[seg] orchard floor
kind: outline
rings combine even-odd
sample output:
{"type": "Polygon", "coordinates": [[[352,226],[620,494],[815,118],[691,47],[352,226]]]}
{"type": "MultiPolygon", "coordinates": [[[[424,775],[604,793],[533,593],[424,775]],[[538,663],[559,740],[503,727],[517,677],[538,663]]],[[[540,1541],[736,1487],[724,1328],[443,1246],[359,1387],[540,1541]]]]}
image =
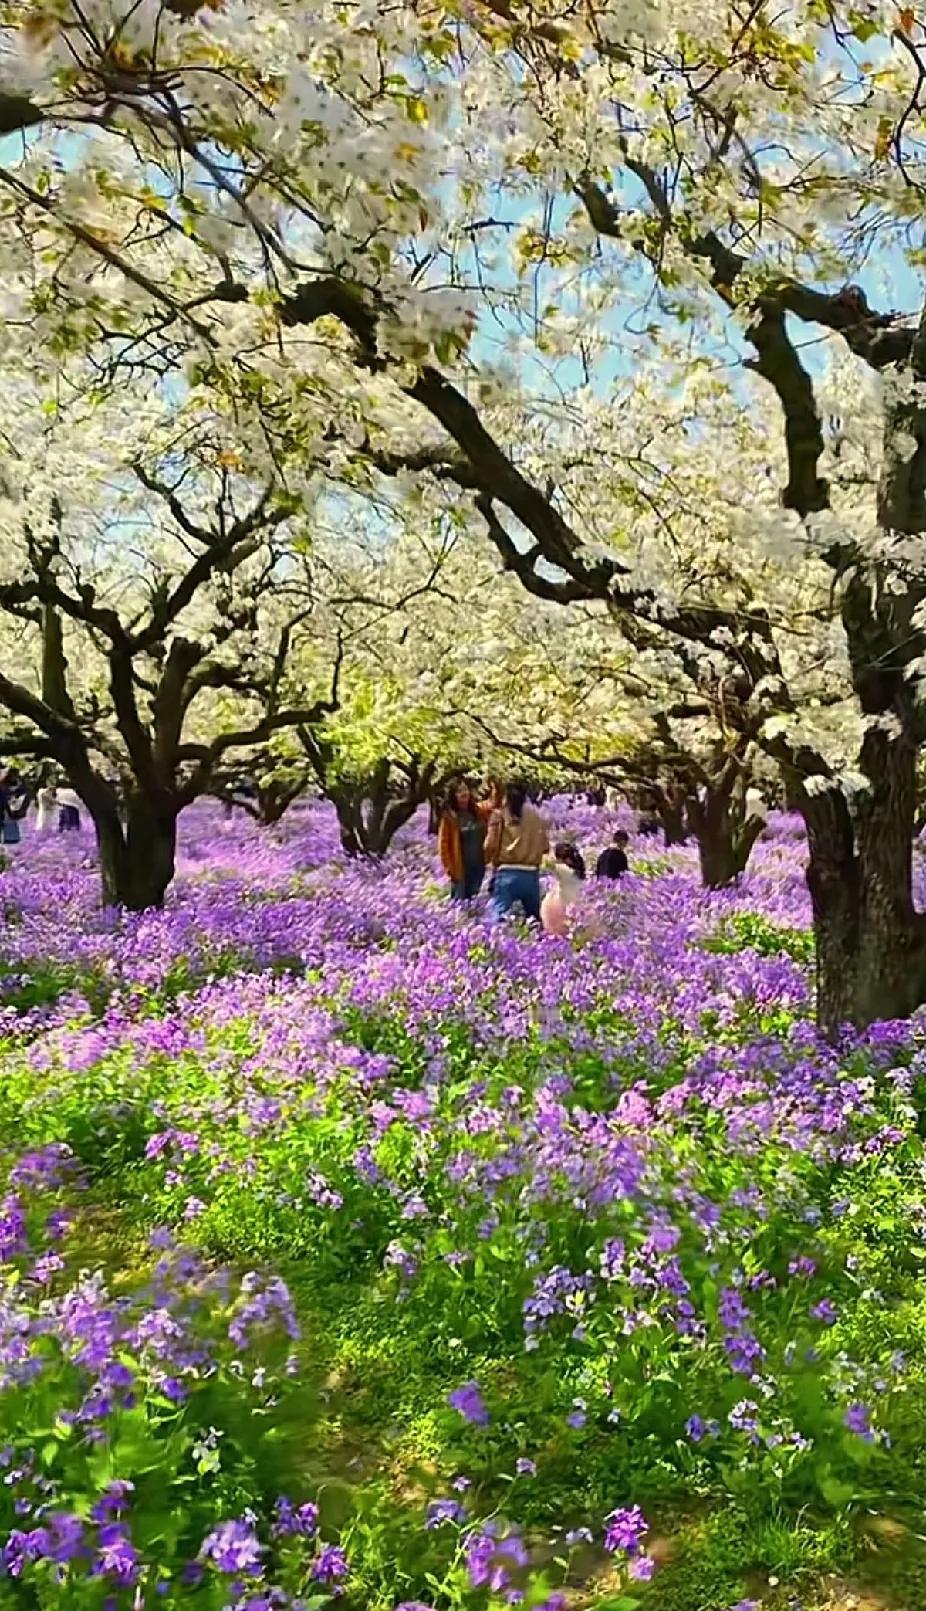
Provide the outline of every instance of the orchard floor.
{"type": "MultiPolygon", "coordinates": [[[[5,1278],[0,1304],[0,1606],[261,1611],[339,1601],[348,1609],[604,1606],[610,1611],[926,1611],[926,1042],[920,1025],[883,1025],[835,1050],[819,1043],[809,1018],[811,950],[798,825],[774,820],[738,890],[705,896],[691,854],[634,841],[631,876],[612,890],[593,888],[571,941],[547,940],[449,906],[424,830],[412,829],[383,868],[341,866],[330,813],[297,807],[275,832],[203,807],[184,820],[178,879],[164,912],[122,917],[100,911],[91,841],[25,838],[0,877],[6,928],[0,963],[0,1248],[5,1278]]],[[[558,802],[554,814],[593,856],[616,825],[609,815],[558,802]]]]}

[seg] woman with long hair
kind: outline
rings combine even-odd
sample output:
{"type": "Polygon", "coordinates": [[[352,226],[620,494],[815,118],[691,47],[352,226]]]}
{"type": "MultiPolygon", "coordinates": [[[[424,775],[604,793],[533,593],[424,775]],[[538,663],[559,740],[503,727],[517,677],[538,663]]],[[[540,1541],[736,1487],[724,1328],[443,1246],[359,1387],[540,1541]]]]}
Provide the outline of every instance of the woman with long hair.
{"type": "Polygon", "coordinates": [[[576,846],[568,841],[559,841],[553,848],[553,866],[554,886],[544,897],[541,908],[541,920],[545,933],[561,937],[568,935],[572,911],[580,901],[582,888],[586,875],[584,859],[576,846]]]}
{"type": "Polygon", "coordinates": [[[450,881],[451,899],[461,901],[471,900],[480,892],[485,872],[485,856],[486,822],[492,808],[490,803],[479,803],[466,779],[458,779],[450,786],[441,811],[438,832],[438,850],[443,867],[450,881]]]}
{"type": "Polygon", "coordinates": [[[491,815],[486,843],[486,860],[494,869],[492,908],[495,918],[501,919],[519,905],[528,920],[540,921],[540,866],[549,849],[549,837],[543,817],[529,802],[525,783],[513,780],[505,789],[503,806],[491,815]]]}

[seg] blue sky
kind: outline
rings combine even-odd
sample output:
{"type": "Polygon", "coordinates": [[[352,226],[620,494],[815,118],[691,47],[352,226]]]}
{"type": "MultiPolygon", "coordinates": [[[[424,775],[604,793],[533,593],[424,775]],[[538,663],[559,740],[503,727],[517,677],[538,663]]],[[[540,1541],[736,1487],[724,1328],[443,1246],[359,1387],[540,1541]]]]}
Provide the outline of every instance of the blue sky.
{"type": "MultiPolygon", "coordinates": [[[[605,257],[622,263],[622,276],[629,295],[604,315],[601,327],[608,346],[606,353],[595,360],[593,388],[607,396],[616,385],[622,391],[641,360],[647,322],[660,331],[670,331],[676,323],[652,295],[652,277],[646,263],[635,264],[632,250],[606,240],[601,247],[605,257]]],[[[914,314],[923,299],[923,283],[896,245],[860,267],[858,277],[874,306],[914,314]]],[[[570,197],[556,197],[545,211],[541,200],[507,195],[485,197],[484,212],[511,225],[504,238],[510,242],[523,227],[548,225],[552,236],[560,235],[577,203],[570,197]]],[[[567,392],[582,386],[585,376],[580,358],[558,358],[553,366],[541,353],[521,352],[516,362],[523,386],[552,398],[560,386],[567,392]]],[[[469,353],[476,364],[493,364],[504,355],[508,340],[524,325],[508,311],[483,311],[469,353]]],[[[567,314],[577,306],[567,276],[540,270],[536,276],[538,307],[552,301],[567,314]]],[[[824,361],[825,347],[819,330],[791,319],[791,334],[811,371],[818,371],[824,361]]],[[[735,369],[749,351],[731,320],[722,346],[712,337],[707,348],[721,364],[735,369]]],[[[515,271],[502,252],[490,279],[493,291],[501,298],[515,290],[515,271]]],[[[23,149],[21,136],[0,139],[0,163],[15,169],[23,149]]],[[[80,137],[66,133],[55,141],[55,155],[66,164],[77,159],[80,137]]],[[[641,202],[640,186],[629,175],[620,200],[633,209],[641,202]]],[[[477,280],[474,252],[461,257],[462,266],[477,280]]],[[[475,237],[481,246],[493,245],[487,233],[475,237]]],[[[695,326],[692,338],[701,345],[704,334],[695,326]]],[[[164,180],[155,175],[153,181],[162,189],[164,180]]],[[[916,224],[917,233],[926,241],[926,233],[916,224]]]]}

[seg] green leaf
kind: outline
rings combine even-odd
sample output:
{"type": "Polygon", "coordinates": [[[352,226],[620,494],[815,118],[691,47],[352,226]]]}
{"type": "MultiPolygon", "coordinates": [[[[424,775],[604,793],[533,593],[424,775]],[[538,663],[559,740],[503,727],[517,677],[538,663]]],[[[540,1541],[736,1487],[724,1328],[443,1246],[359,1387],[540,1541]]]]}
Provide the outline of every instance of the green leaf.
{"type": "Polygon", "coordinates": [[[866,16],[853,12],[849,17],[852,34],[863,43],[866,42],[879,32],[878,24],[866,16]]]}
{"type": "Polygon", "coordinates": [[[821,1494],[828,1504],[837,1509],[842,1509],[850,1503],[855,1495],[854,1485],[839,1479],[827,1471],[818,1475],[818,1486],[821,1494]]]}

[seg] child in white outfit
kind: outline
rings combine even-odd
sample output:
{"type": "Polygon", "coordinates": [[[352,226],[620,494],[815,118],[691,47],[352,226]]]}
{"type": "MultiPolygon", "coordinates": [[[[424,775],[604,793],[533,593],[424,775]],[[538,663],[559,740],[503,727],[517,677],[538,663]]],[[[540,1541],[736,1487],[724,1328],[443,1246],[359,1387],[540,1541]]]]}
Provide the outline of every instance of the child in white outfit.
{"type": "Polygon", "coordinates": [[[545,896],[541,906],[541,921],[545,933],[562,937],[569,933],[572,912],[581,903],[582,887],[585,877],[585,866],[581,854],[573,844],[564,841],[556,844],[553,851],[554,860],[552,870],[555,881],[554,887],[545,896]]]}

